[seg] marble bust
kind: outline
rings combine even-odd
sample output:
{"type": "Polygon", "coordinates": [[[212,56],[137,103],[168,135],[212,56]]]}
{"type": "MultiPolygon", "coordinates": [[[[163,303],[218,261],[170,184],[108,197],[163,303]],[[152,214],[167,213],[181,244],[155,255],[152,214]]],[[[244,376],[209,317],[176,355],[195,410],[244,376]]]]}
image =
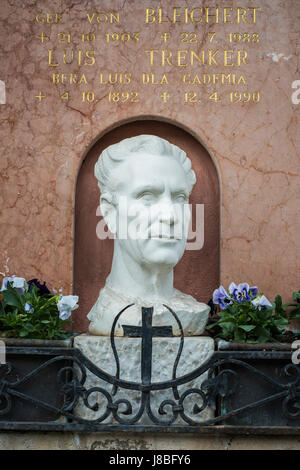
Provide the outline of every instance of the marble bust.
{"type": "Polygon", "coordinates": [[[120,318],[116,326],[115,335],[123,336],[123,324],[141,325],[141,307],[154,306],[153,325],[160,326],[171,325],[175,337],[180,334],[177,323],[163,304],[167,304],[175,311],[181,322],[186,336],[198,335],[203,332],[209,312],[209,307],[190,296],[181,292],[173,287],[173,269],[182,257],[185,249],[190,218],[189,197],[196,180],[195,174],[191,167],[191,162],[184,151],[166,140],[153,135],[139,135],[110,146],[102,152],[95,166],[95,173],[101,193],[100,202],[101,211],[109,229],[115,235],[113,260],[110,272],[96,302],[88,314],[90,334],[109,336],[114,319],[121,309],[130,304],[134,304],[120,318]]]}

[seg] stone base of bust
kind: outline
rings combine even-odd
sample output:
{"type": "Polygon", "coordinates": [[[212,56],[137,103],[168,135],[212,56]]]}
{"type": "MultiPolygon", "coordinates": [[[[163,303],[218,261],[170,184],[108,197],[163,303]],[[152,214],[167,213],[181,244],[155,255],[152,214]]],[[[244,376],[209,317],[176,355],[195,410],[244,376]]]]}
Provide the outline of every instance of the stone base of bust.
{"type": "Polygon", "coordinates": [[[128,305],[134,304],[123,313],[116,325],[115,330],[115,336],[124,336],[122,325],[130,325],[141,326],[142,321],[141,310],[142,307],[154,307],[153,318],[153,326],[172,326],[173,336],[180,336],[180,330],[176,321],[168,309],[163,304],[168,305],[177,315],[182,325],[183,331],[185,336],[198,336],[203,333],[207,321],[210,308],[207,304],[199,302],[190,295],[185,294],[174,288],[174,295],[169,299],[156,301],[148,303],[141,299],[127,296],[122,293],[117,292],[110,287],[106,285],[100,292],[98,299],[88,315],[88,319],[90,320],[89,333],[95,335],[110,336],[113,320],[122,309],[128,305]]]}
{"type": "MultiPolygon", "coordinates": [[[[112,375],[116,374],[116,365],[109,337],[97,336],[85,334],[75,337],[74,347],[80,349],[83,354],[102,370],[112,375]]],[[[152,353],[152,383],[166,381],[172,378],[173,365],[176,358],[181,338],[172,337],[154,338],[152,353]]],[[[141,382],[141,338],[117,337],[115,341],[120,363],[120,378],[132,382],[141,382]]],[[[184,339],[184,346],[177,370],[177,377],[184,376],[204,363],[214,354],[214,342],[212,338],[204,337],[190,337],[184,339]]],[[[96,392],[90,395],[90,403],[98,402],[99,406],[98,411],[93,411],[87,408],[81,399],[75,410],[76,415],[88,420],[95,420],[106,410],[107,400],[102,394],[96,392]]],[[[197,416],[192,413],[193,407],[196,402],[201,407],[201,397],[194,394],[184,400],[185,413],[199,423],[214,416],[214,409],[207,408],[197,416]]],[[[141,393],[136,391],[119,389],[116,395],[112,397],[114,402],[121,398],[125,398],[131,402],[133,410],[131,415],[119,414],[122,419],[130,419],[137,413],[140,406],[141,393]]],[[[171,389],[151,392],[151,408],[154,414],[161,420],[171,415],[159,415],[158,410],[161,403],[167,399],[175,400],[171,389]]],[[[101,387],[111,393],[113,387],[88,371],[85,388],[101,387]]],[[[196,379],[178,387],[179,395],[191,388],[200,388],[202,383],[207,377],[207,372],[196,379]]],[[[153,424],[146,415],[138,423],[147,424],[153,424]]],[[[103,423],[108,424],[116,423],[111,414],[103,423]]],[[[180,417],[174,424],[187,424],[180,417]]]]}

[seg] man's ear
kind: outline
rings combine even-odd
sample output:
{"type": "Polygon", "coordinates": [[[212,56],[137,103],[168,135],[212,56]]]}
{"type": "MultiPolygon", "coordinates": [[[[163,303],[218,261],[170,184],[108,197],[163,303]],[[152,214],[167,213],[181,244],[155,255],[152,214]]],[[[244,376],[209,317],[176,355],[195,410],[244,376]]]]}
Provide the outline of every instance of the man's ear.
{"type": "Polygon", "coordinates": [[[115,205],[113,204],[112,197],[109,195],[105,195],[105,194],[100,196],[100,206],[101,212],[107,225],[110,232],[114,234],[116,233],[117,223],[117,213],[115,205]]]}

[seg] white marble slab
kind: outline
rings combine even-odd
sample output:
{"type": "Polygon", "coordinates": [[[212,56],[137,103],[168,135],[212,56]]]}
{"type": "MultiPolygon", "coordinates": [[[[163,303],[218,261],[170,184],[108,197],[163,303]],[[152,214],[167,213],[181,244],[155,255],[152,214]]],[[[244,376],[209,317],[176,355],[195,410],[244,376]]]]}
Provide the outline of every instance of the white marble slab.
{"type": "MultiPolygon", "coordinates": [[[[80,349],[82,353],[100,368],[114,376],[116,372],[116,365],[109,337],[102,336],[80,335],[75,338],[74,347],[80,349]]],[[[152,382],[160,382],[170,380],[172,376],[173,365],[176,358],[181,339],[177,337],[161,338],[154,337],[152,355],[152,382]]],[[[141,382],[141,338],[115,337],[115,344],[119,355],[120,367],[120,378],[132,382],[141,382]]],[[[177,370],[177,377],[188,374],[212,357],[214,350],[214,342],[212,338],[204,337],[186,337],[184,341],[184,346],[177,370]]],[[[103,395],[97,392],[90,396],[90,403],[99,402],[99,410],[95,412],[86,408],[82,401],[77,405],[76,414],[86,419],[97,419],[106,408],[107,402],[103,395]]],[[[190,410],[188,414],[193,419],[199,422],[214,416],[214,409],[208,408],[198,415],[194,415],[191,411],[196,402],[201,407],[201,398],[194,394],[184,400],[185,409],[190,410]]],[[[167,419],[158,414],[159,405],[166,399],[175,400],[171,389],[151,392],[151,407],[154,414],[160,419],[167,419]]],[[[129,390],[119,389],[117,394],[113,397],[114,401],[124,397],[131,401],[133,408],[133,415],[120,415],[124,418],[129,419],[139,410],[141,393],[129,390]]],[[[93,387],[102,387],[111,393],[112,385],[106,383],[94,375],[88,372],[85,388],[89,389],[93,387]]],[[[200,388],[201,384],[207,377],[207,372],[197,379],[178,387],[179,393],[183,393],[190,388],[200,388]]],[[[151,424],[149,417],[143,417],[142,424],[151,424]]],[[[117,422],[111,416],[106,419],[105,423],[117,422]]],[[[185,424],[182,420],[178,419],[177,424],[185,424]]]]}

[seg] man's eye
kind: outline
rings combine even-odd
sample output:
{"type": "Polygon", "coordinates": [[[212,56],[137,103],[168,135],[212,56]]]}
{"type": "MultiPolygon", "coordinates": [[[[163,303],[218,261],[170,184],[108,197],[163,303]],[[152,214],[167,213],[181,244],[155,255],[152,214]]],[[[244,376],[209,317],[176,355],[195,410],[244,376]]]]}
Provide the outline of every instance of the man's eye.
{"type": "Polygon", "coordinates": [[[175,199],[176,202],[181,203],[187,202],[187,198],[186,195],[182,194],[180,194],[176,196],[175,199]]]}
{"type": "Polygon", "coordinates": [[[143,193],[137,197],[139,198],[137,199],[140,199],[147,202],[152,202],[150,201],[154,200],[154,195],[151,193],[143,193]]]}

